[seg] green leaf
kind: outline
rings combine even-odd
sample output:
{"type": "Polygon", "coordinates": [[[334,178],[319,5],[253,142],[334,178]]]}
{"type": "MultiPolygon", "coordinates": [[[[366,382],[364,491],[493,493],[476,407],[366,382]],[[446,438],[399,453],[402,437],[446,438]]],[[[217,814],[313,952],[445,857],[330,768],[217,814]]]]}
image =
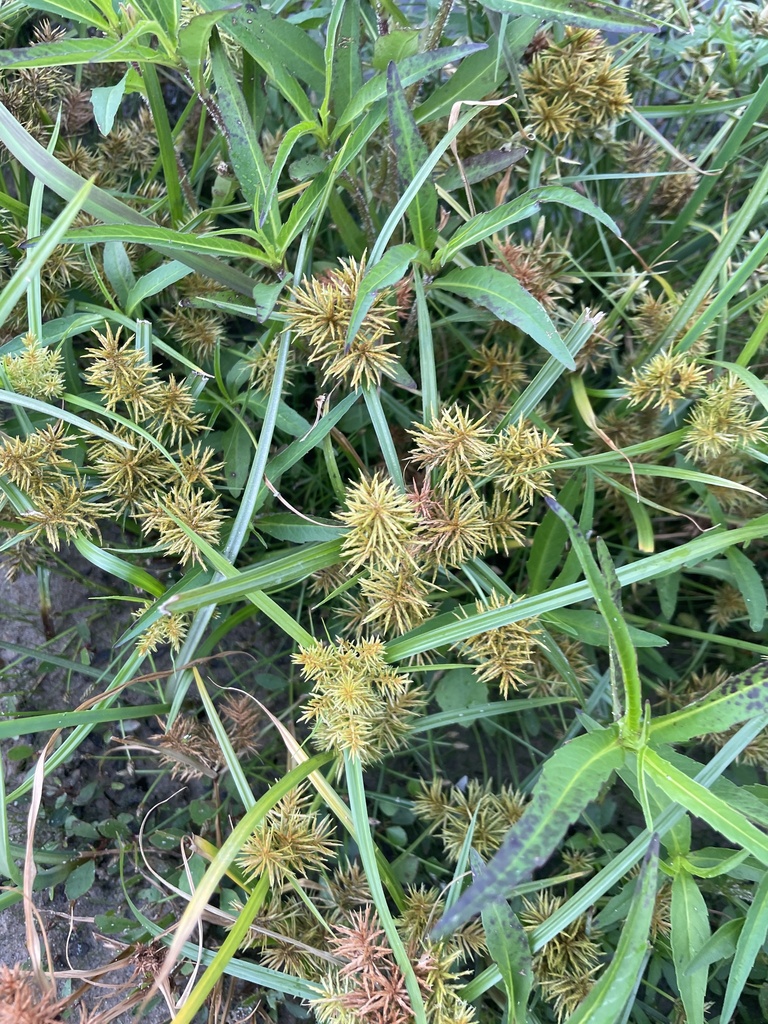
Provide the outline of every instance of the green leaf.
{"type": "Polygon", "coordinates": [[[162,264],[138,279],[128,292],[125,303],[125,311],[130,316],[141,302],[168,288],[191,273],[191,268],[176,260],[173,260],[162,264]]]}
{"type": "MultiPolygon", "coordinates": [[[[420,124],[449,115],[454,104],[458,101],[478,101],[493,93],[505,78],[507,72],[503,61],[499,61],[496,47],[487,46],[465,57],[454,73],[441,85],[432,91],[414,110],[415,120],[420,124]]],[[[402,77],[403,67],[401,63],[399,69],[402,77]]]]}
{"type": "MultiPolygon", "coordinates": [[[[323,49],[302,28],[267,10],[249,3],[228,14],[222,22],[222,27],[231,34],[267,73],[271,74],[274,68],[285,68],[315,91],[322,95],[325,85],[325,69],[323,49]]],[[[202,0],[201,6],[208,11],[217,10],[221,5],[213,0],[202,0]]]]}
{"type": "Polygon", "coordinates": [[[439,176],[435,182],[436,186],[448,192],[464,187],[465,182],[470,185],[476,184],[494,175],[501,173],[524,157],[528,151],[526,147],[520,146],[508,149],[493,150],[474,156],[470,156],[462,161],[463,177],[458,167],[453,167],[439,176]]]}
{"type": "Polygon", "coordinates": [[[135,282],[132,266],[124,245],[121,241],[113,240],[105,244],[103,254],[103,262],[104,272],[116,295],[120,305],[124,306],[128,295],[135,282]]]}
{"type": "Polygon", "coordinates": [[[73,901],[87,894],[93,886],[95,879],[95,860],[91,859],[76,867],[68,877],[65,884],[65,892],[68,900],[73,901]]]}
{"type": "Polygon", "coordinates": [[[202,235],[156,226],[148,227],[138,226],[127,232],[124,226],[96,225],[82,228],[72,229],[64,236],[67,242],[97,243],[128,238],[133,242],[154,246],[168,247],[180,252],[188,252],[242,259],[249,259],[264,263],[264,254],[257,248],[221,235],[202,235]]]}
{"type": "MultiPolygon", "coordinates": [[[[489,955],[498,967],[506,991],[508,1003],[508,1014],[506,1020],[511,1024],[525,1024],[527,1005],[533,983],[532,955],[527,934],[507,901],[502,899],[490,900],[482,910],[481,915],[489,955]]],[[[475,877],[482,877],[482,872],[475,871],[475,877]]]]}
{"type": "Polygon", "coordinates": [[[605,32],[620,33],[645,32],[655,32],[659,30],[654,20],[642,14],[629,11],[615,4],[593,0],[482,0],[482,7],[504,14],[531,15],[537,18],[539,24],[544,21],[559,21],[569,25],[598,29],[605,32]]]}
{"type": "Polygon", "coordinates": [[[484,872],[482,880],[475,881],[462,895],[450,911],[445,914],[433,931],[433,938],[445,937],[483,908],[489,900],[503,897],[549,858],[567,830],[579,817],[589,803],[595,799],[610,776],[624,761],[624,752],[618,743],[618,732],[616,726],[579,736],[557,750],[545,764],[525,810],[484,872]]]}
{"type": "Polygon", "coordinates": [[[94,544],[82,534],[78,533],[74,539],[74,545],[81,554],[94,565],[106,572],[156,597],[162,596],[165,592],[165,586],[143,569],[127,562],[117,556],[94,544]]]}
{"type": "MultiPolygon", "coordinates": [[[[93,187],[91,182],[85,182],[53,223],[40,238],[35,241],[33,251],[20,264],[10,281],[4,286],[0,295],[0,327],[5,322],[22,296],[26,293],[30,281],[35,275],[39,275],[45,263],[55,248],[61,243],[81,209],[85,207],[88,196],[93,187]]],[[[24,406],[25,403],[19,400],[18,404],[24,406]]],[[[23,396],[14,396],[19,399],[23,396]]]]}
{"type": "Polygon", "coordinates": [[[267,207],[270,173],[245,100],[218,34],[215,29],[211,32],[210,43],[213,74],[217,89],[216,98],[221,114],[233,167],[246,201],[253,207],[256,223],[261,227],[268,215],[273,239],[280,225],[276,196],[267,207]]]}
{"type": "Polygon", "coordinates": [[[205,94],[204,66],[207,55],[212,30],[216,24],[228,11],[235,8],[223,8],[220,10],[197,14],[184,26],[178,31],[178,53],[188,70],[196,91],[201,95],[205,94]]]}
{"type": "MultiPolygon", "coordinates": [[[[409,107],[395,64],[391,62],[387,69],[387,88],[388,110],[391,136],[396,156],[397,170],[403,189],[410,185],[428,158],[429,154],[409,107]]],[[[431,253],[437,237],[436,223],[438,202],[436,189],[431,182],[426,182],[418,190],[406,213],[417,245],[427,253],[431,253]]]]}
{"type": "MultiPolygon", "coordinates": [[[[419,81],[448,64],[487,48],[485,43],[461,43],[451,47],[446,47],[404,59],[397,68],[402,87],[406,87],[419,81]]],[[[338,119],[335,131],[336,137],[345,128],[359,119],[366,109],[387,96],[387,77],[380,73],[375,75],[366,82],[338,119]]]]}
{"type": "Polygon", "coordinates": [[[768,865],[768,837],[745,818],[743,814],[690,778],[660,756],[655,750],[648,748],[644,754],[643,763],[646,771],[669,798],[687,809],[690,813],[699,817],[730,841],[742,847],[764,864],[768,865]]]}
{"type": "Polygon", "coordinates": [[[705,698],[672,713],[656,718],[651,722],[649,737],[652,743],[678,743],[703,735],[723,732],[742,722],[768,710],[768,664],[760,662],[743,672],[733,676],[705,698]]]}
{"type": "Polygon", "coordinates": [[[606,226],[620,238],[620,230],[613,220],[586,197],[572,189],[561,186],[547,186],[533,189],[490,211],[475,215],[455,231],[449,242],[436,253],[435,258],[443,267],[463,248],[477,244],[503,228],[533,216],[538,212],[542,202],[556,202],[588,215],[606,226]]]}
{"type": "Polygon", "coordinates": [[[374,44],[374,50],[371,64],[377,71],[386,71],[390,62],[397,63],[409,57],[415,56],[419,51],[419,42],[420,32],[416,29],[399,29],[377,37],[374,44]]]}
{"type": "Polygon", "coordinates": [[[757,632],[762,630],[768,608],[768,602],[764,585],[760,574],[753,563],[743,552],[736,548],[729,548],[726,553],[733,575],[733,581],[743,597],[750,621],[750,627],[753,631],[757,632]]]}
{"type": "Polygon", "coordinates": [[[510,275],[491,267],[476,267],[456,270],[437,279],[430,287],[468,298],[476,304],[484,307],[500,319],[513,324],[529,335],[548,352],[568,369],[575,369],[575,362],[556,330],[543,306],[510,275]]]}
{"type": "Polygon", "coordinates": [[[648,938],[655,905],[660,841],[655,834],[650,843],[637,880],[630,908],[616,948],[608,965],[577,1010],[568,1017],[568,1024],[612,1024],[625,1019],[625,1012],[633,997],[639,983],[649,950],[648,938]]]}
{"type": "Polygon", "coordinates": [[[735,954],[728,976],[728,983],[721,1011],[721,1021],[729,1021],[736,1010],[743,990],[758,956],[764,946],[768,932],[768,871],[763,877],[750,905],[741,931],[738,938],[735,954]]]}
{"type": "Polygon", "coordinates": [[[419,248],[412,244],[402,244],[393,247],[386,252],[379,261],[367,269],[360,284],[351,313],[346,341],[348,345],[352,343],[379,291],[395,284],[403,278],[411,262],[418,254],[419,248]]]}
{"type": "Polygon", "coordinates": [[[49,13],[65,21],[70,20],[90,25],[103,31],[108,31],[110,27],[109,23],[95,5],[85,0],[35,0],[34,10],[49,13]]]}
{"type": "MultiPolygon", "coordinates": [[[[557,567],[564,557],[568,540],[568,532],[564,524],[552,510],[548,509],[535,531],[527,562],[528,592],[534,594],[543,591],[550,583],[557,567]]],[[[578,473],[573,473],[560,492],[559,499],[561,506],[573,514],[582,492],[582,476],[578,473]]]]}
{"type": "Polygon", "coordinates": [[[488,696],[488,688],[487,684],[479,680],[473,670],[469,668],[460,668],[446,672],[437,685],[434,692],[434,699],[443,712],[451,712],[462,711],[471,707],[479,705],[487,706],[488,696]]]}
{"type": "MultiPolygon", "coordinates": [[[[71,170],[50,154],[26,131],[4,106],[0,103],[0,140],[23,167],[55,193],[66,200],[76,196],[86,183],[82,177],[71,170]]],[[[151,220],[98,187],[93,186],[83,205],[83,209],[99,220],[109,224],[156,227],[151,220]]],[[[253,280],[244,273],[210,256],[189,253],[180,257],[179,261],[241,294],[250,296],[253,289],[253,280]]],[[[157,251],[173,259],[179,255],[174,249],[156,245],[157,251]]],[[[130,232],[125,229],[123,238],[130,238],[130,232]]]]}
{"type": "Polygon", "coordinates": [[[704,1024],[704,1003],[707,985],[707,968],[706,963],[694,971],[688,972],[690,964],[709,937],[710,931],[706,903],[696,882],[685,869],[681,867],[674,879],[672,889],[671,914],[671,943],[673,960],[678,987],[685,1011],[688,1024],[704,1024]]]}
{"type": "Polygon", "coordinates": [[[346,0],[332,57],[331,108],[336,116],[346,108],[362,87],[363,83],[360,49],[360,17],[359,0],[346,0]]]}
{"type": "Polygon", "coordinates": [[[128,40],[118,42],[113,45],[105,45],[105,40],[96,37],[90,38],[79,38],[69,37],[59,42],[42,43],[27,47],[4,50],[0,50],[0,68],[12,69],[73,66],[96,63],[150,62],[173,68],[175,62],[154,49],[133,43],[128,40]]]}
{"type": "MultiPolygon", "coordinates": [[[[568,635],[579,639],[584,643],[596,646],[608,646],[611,634],[605,620],[596,612],[586,609],[565,609],[558,612],[548,614],[545,621],[568,635]]],[[[627,633],[634,648],[667,647],[668,641],[654,633],[632,626],[627,624],[627,633]]]]}
{"type": "Polygon", "coordinates": [[[694,973],[703,967],[707,967],[711,964],[731,958],[735,952],[739,936],[743,928],[745,920],[742,916],[728,921],[718,929],[709,937],[689,963],[686,972],[694,973]]]}
{"type": "Polygon", "coordinates": [[[340,525],[329,520],[324,522],[318,521],[316,517],[313,521],[308,521],[300,516],[292,513],[277,513],[265,516],[257,517],[253,520],[254,529],[281,540],[301,544],[323,541],[333,540],[339,537],[340,525]]]}
{"type": "Polygon", "coordinates": [[[116,85],[101,87],[95,87],[91,89],[90,98],[94,113],[94,118],[101,133],[106,136],[111,132],[114,120],[123,98],[128,78],[127,71],[116,85]]]}
{"type": "Polygon", "coordinates": [[[232,497],[237,498],[241,493],[247,480],[252,456],[253,447],[248,433],[239,422],[235,422],[222,438],[225,479],[226,486],[232,497]]]}

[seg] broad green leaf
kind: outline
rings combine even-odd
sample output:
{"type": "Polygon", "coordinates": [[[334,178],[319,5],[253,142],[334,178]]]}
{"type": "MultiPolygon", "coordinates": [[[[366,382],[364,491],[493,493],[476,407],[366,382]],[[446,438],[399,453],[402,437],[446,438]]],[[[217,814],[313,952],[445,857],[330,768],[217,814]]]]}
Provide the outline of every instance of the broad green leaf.
{"type": "Polygon", "coordinates": [[[115,293],[121,306],[125,305],[129,292],[135,284],[135,278],[130,260],[122,241],[114,240],[106,243],[103,252],[103,262],[104,272],[115,293]]]}
{"type": "Polygon", "coordinates": [[[700,948],[697,954],[693,957],[688,966],[687,971],[693,973],[712,964],[729,959],[734,955],[739,937],[744,925],[745,920],[742,916],[728,921],[714,932],[700,948]]]}
{"type": "Polygon", "coordinates": [[[473,669],[467,667],[451,670],[445,673],[438,683],[434,691],[434,699],[442,711],[457,712],[477,705],[488,706],[488,685],[477,678],[473,669]]]}
{"type": "Polygon", "coordinates": [[[165,586],[143,569],[124,560],[95,544],[79,532],[75,537],[73,542],[78,551],[91,563],[106,572],[156,597],[161,596],[165,591],[165,586]]]}
{"type": "Polygon", "coordinates": [[[510,891],[550,857],[567,830],[579,817],[589,803],[595,800],[612,773],[623,764],[624,753],[618,741],[618,733],[615,727],[579,736],[557,750],[546,763],[534,788],[530,802],[479,880],[472,883],[449,912],[445,914],[433,931],[434,938],[447,936],[484,907],[489,900],[505,897],[510,891]]]}
{"type": "Polygon", "coordinates": [[[235,498],[239,497],[247,481],[253,450],[253,445],[246,429],[238,422],[234,422],[232,426],[222,437],[222,451],[224,464],[225,484],[231,496],[235,498]]]}
{"type": "MultiPolygon", "coordinates": [[[[409,107],[395,64],[391,61],[387,70],[387,94],[390,131],[395,152],[398,175],[403,189],[410,185],[428,158],[429,154],[409,107]]],[[[418,189],[415,197],[408,207],[407,214],[415,242],[424,252],[431,253],[437,237],[437,193],[432,182],[427,182],[418,189]]]]}
{"type": "Polygon", "coordinates": [[[419,250],[417,246],[410,244],[400,244],[389,249],[379,261],[367,269],[360,284],[350,316],[350,321],[347,334],[346,343],[351,344],[380,290],[394,285],[403,278],[411,262],[418,254],[419,250]]]}
{"type": "Polygon", "coordinates": [[[559,21],[569,25],[579,26],[614,33],[653,32],[659,31],[656,22],[650,18],[637,12],[632,12],[612,3],[594,0],[482,0],[482,7],[504,14],[531,15],[538,19],[539,24],[544,21],[559,21]]]}
{"type": "Polygon", "coordinates": [[[94,118],[102,135],[107,135],[111,132],[115,118],[123,98],[128,78],[128,72],[126,72],[117,84],[110,86],[91,88],[90,99],[94,113],[94,118]]]}
{"type": "Polygon", "coordinates": [[[643,764],[646,771],[669,798],[684,807],[691,813],[701,818],[712,828],[719,832],[728,840],[742,847],[764,864],[768,865],[768,837],[751,823],[743,814],[687,776],[661,757],[655,750],[648,748],[644,754],[643,764]]]}
{"type": "Polygon", "coordinates": [[[233,167],[246,201],[253,207],[257,224],[261,225],[268,212],[272,231],[279,229],[279,215],[275,202],[266,207],[266,198],[268,194],[270,174],[243,95],[218,34],[214,28],[210,37],[210,43],[213,75],[217,90],[217,101],[221,114],[233,167]]]}
{"type": "MultiPolygon", "coordinates": [[[[269,73],[276,67],[285,68],[311,88],[322,95],[325,85],[325,70],[323,49],[302,28],[267,10],[249,3],[227,14],[221,22],[222,27],[233,36],[264,70],[269,73]]],[[[201,6],[208,11],[220,9],[222,5],[216,0],[201,0],[201,6]]]]}
{"type": "Polygon", "coordinates": [[[743,672],[733,676],[706,697],[670,714],[655,718],[651,721],[649,737],[652,743],[678,743],[703,735],[723,732],[744,721],[768,710],[768,663],[760,662],[743,672]]]}
{"type": "MultiPolygon", "coordinates": [[[[414,110],[414,117],[419,124],[449,115],[454,104],[458,101],[478,101],[493,93],[506,76],[506,69],[503,61],[499,61],[496,47],[488,46],[464,58],[454,73],[441,85],[432,91],[414,110]]],[[[400,62],[399,69],[402,77],[403,66],[400,62]]]]}
{"type": "MultiPolygon", "coordinates": [[[[403,59],[397,68],[402,87],[407,87],[421,80],[447,64],[458,61],[480,50],[486,50],[486,43],[461,43],[451,47],[447,47],[403,59]]],[[[336,137],[345,128],[357,120],[370,106],[387,96],[387,79],[385,74],[378,73],[367,81],[340,116],[335,129],[336,137]]]]}
{"type": "Polygon", "coordinates": [[[27,47],[4,50],[0,50],[0,68],[12,69],[73,66],[94,63],[146,62],[159,64],[169,67],[174,67],[174,61],[154,49],[125,40],[113,45],[105,45],[105,40],[97,37],[89,38],[79,38],[69,37],[60,42],[42,43],[27,47]]]}
{"type": "MultiPolygon", "coordinates": [[[[26,131],[4,106],[0,103],[0,140],[21,165],[53,192],[66,200],[71,200],[86,183],[82,177],[71,170],[50,154],[26,131]]],[[[101,189],[93,185],[83,205],[83,209],[102,222],[110,224],[157,227],[151,220],[101,189]]],[[[181,262],[240,294],[251,296],[254,281],[242,272],[210,256],[189,253],[180,255],[181,262]]],[[[173,259],[180,254],[159,244],[156,250],[173,259]]]]}
{"type": "Polygon", "coordinates": [[[655,904],[659,854],[659,837],[654,836],[649,846],[638,877],[630,908],[616,948],[610,961],[585,999],[573,1014],[568,1017],[569,1024],[613,1024],[624,1019],[624,1012],[634,996],[649,950],[648,938],[655,904]]]}
{"type": "Polygon", "coordinates": [[[196,90],[201,95],[205,94],[204,66],[207,56],[212,29],[219,20],[227,13],[227,8],[195,15],[178,31],[178,54],[186,66],[196,90]]]}
{"type": "MultiPolygon", "coordinates": [[[[511,1024],[526,1024],[526,1009],[533,982],[532,958],[528,936],[508,902],[502,899],[493,899],[483,908],[481,914],[488,952],[498,968],[507,994],[508,1006],[507,1021],[511,1024]]],[[[475,871],[475,877],[482,877],[482,873],[475,871]]]]}
{"type": "Polygon", "coordinates": [[[108,31],[110,27],[109,23],[104,17],[103,13],[93,4],[85,0],[35,0],[34,6],[35,10],[51,14],[66,21],[70,20],[90,25],[103,31],[108,31]]]}
{"type": "Polygon", "coordinates": [[[556,330],[543,306],[510,275],[491,267],[475,267],[455,270],[437,279],[431,287],[464,297],[487,309],[500,319],[513,324],[530,336],[568,369],[575,369],[575,362],[556,330]]]}
{"type": "Polygon", "coordinates": [[[149,227],[138,226],[127,232],[125,227],[104,225],[96,225],[83,228],[71,229],[64,238],[68,242],[83,242],[88,244],[129,238],[132,242],[155,246],[164,246],[180,252],[189,252],[223,257],[254,260],[258,262],[264,262],[264,254],[257,248],[224,236],[200,235],[157,226],[149,227]]]}
{"type": "Polygon", "coordinates": [[[757,958],[764,946],[768,932],[768,871],[763,877],[750,905],[741,931],[739,935],[733,960],[728,976],[728,983],[721,1012],[721,1021],[729,1021],[736,1010],[742,993],[757,958]]]}
{"type": "Polygon", "coordinates": [[[308,521],[300,516],[292,513],[277,513],[254,518],[253,523],[254,529],[280,540],[301,544],[313,542],[333,540],[339,537],[340,525],[329,520],[325,521],[320,521],[315,517],[312,521],[308,521]]]}
{"type": "Polygon", "coordinates": [[[734,583],[742,595],[750,621],[750,628],[756,632],[762,630],[768,608],[768,602],[763,581],[753,562],[740,550],[736,548],[729,548],[726,553],[733,575],[734,583]]]}
{"type": "Polygon", "coordinates": [[[659,577],[654,581],[659,599],[660,606],[663,617],[669,622],[671,622],[677,606],[677,601],[681,579],[680,571],[668,574],[659,577]]]}
{"type": "Polygon", "coordinates": [[[559,203],[586,214],[606,225],[615,235],[620,236],[620,230],[613,220],[586,197],[574,190],[561,186],[545,186],[527,192],[511,201],[485,213],[477,214],[456,230],[448,243],[437,252],[435,258],[444,267],[462,248],[479,243],[506,226],[528,218],[537,213],[541,203],[550,202],[559,203]]]}
{"type": "Polygon", "coordinates": [[[68,900],[75,901],[88,893],[94,884],[96,863],[94,859],[89,859],[75,868],[68,877],[65,886],[65,892],[68,900]]]}
{"type": "Polygon", "coordinates": [[[173,260],[162,264],[138,279],[129,291],[125,304],[125,311],[130,316],[142,301],[157,294],[187,276],[192,272],[191,268],[176,260],[173,260]]]}
{"type": "Polygon", "coordinates": [[[679,993],[683,1003],[688,1024],[704,1024],[704,1003],[707,985],[707,966],[703,965],[696,970],[689,972],[690,963],[710,936],[707,906],[695,879],[682,867],[675,876],[672,888],[671,915],[671,947],[679,993]]]}
{"type": "Polygon", "coordinates": [[[374,44],[374,50],[371,64],[377,71],[386,71],[391,61],[397,63],[409,57],[415,56],[419,51],[419,42],[420,32],[416,29],[399,29],[377,37],[374,44]]]}
{"type": "Polygon", "coordinates": [[[333,53],[330,103],[332,112],[337,115],[346,108],[362,87],[363,82],[360,49],[360,13],[359,0],[346,0],[333,53]]]}
{"type": "Polygon", "coordinates": [[[181,9],[181,0],[136,0],[135,7],[142,12],[147,19],[154,21],[164,29],[168,39],[176,39],[179,33],[179,24],[181,9]]]}

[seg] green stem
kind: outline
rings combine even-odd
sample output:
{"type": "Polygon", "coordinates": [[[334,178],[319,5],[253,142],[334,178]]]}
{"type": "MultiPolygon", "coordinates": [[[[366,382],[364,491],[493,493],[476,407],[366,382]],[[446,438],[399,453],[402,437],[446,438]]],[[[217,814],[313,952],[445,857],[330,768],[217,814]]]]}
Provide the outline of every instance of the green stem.
{"type": "Polygon", "coordinates": [[[404,947],[389,909],[382,884],[376,857],[376,850],[371,833],[366,801],[362,767],[358,759],[345,752],[344,759],[350,806],[360,856],[366,875],[374,904],[398,965],[403,974],[416,1024],[426,1024],[426,1014],[420,988],[409,956],[404,947]]]}

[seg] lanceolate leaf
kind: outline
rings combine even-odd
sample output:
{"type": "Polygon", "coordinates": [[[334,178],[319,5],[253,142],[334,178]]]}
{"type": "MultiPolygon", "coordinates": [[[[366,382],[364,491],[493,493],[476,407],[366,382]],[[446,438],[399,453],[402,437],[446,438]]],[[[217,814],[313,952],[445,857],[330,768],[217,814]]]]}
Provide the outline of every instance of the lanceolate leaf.
{"type": "Polygon", "coordinates": [[[189,72],[197,92],[203,94],[205,89],[204,76],[204,64],[208,50],[209,41],[213,27],[226,13],[225,8],[217,11],[195,15],[178,33],[178,43],[179,55],[184,62],[189,72]]]}
{"type": "Polygon", "coordinates": [[[507,901],[503,899],[490,900],[482,910],[482,921],[489,954],[498,967],[507,993],[508,1007],[507,1021],[511,1024],[526,1024],[526,1008],[533,982],[532,957],[528,936],[507,901]]]}
{"type": "Polygon", "coordinates": [[[768,837],[744,817],[740,812],[687,776],[661,757],[651,748],[645,750],[643,761],[644,768],[668,797],[702,819],[727,839],[748,851],[762,863],[768,865],[768,837]]]}
{"type": "Polygon", "coordinates": [[[534,215],[539,209],[541,203],[550,202],[561,204],[584,213],[608,227],[615,235],[620,236],[620,230],[613,220],[586,197],[572,189],[561,186],[544,186],[530,191],[490,211],[474,216],[456,231],[448,243],[437,252],[436,258],[444,267],[461,249],[478,243],[505,227],[534,215]]]}
{"type": "Polygon", "coordinates": [[[482,6],[498,12],[519,15],[527,14],[536,16],[540,22],[554,20],[563,22],[569,25],[581,26],[615,33],[648,32],[655,32],[659,29],[651,19],[641,14],[629,11],[615,4],[590,0],[482,0],[482,6]]]}
{"type": "Polygon", "coordinates": [[[623,1012],[634,995],[649,951],[648,937],[655,904],[659,851],[659,837],[654,836],[648,848],[636,885],[632,901],[618,944],[610,962],[584,1001],[568,1019],[569,1024],[613,1024],[622,1019],[623,1012]]]}
{"type": "Polygon", "coordinates": [[[571,824],[575,822],[589,803],[596,798],[613,771],[623,764],[624,753],[619,744],[616,726],[578,737],[557,750],[544,767],[525,812],[511,830],[499,851],[488,865],[482,877],[470,885],[450,911],[445,914],[434,930],[434,937],[445,937],[486,906],[489,900],[505,897],[517,885],[548,859],[571,824]]]}
{"type": "Polygon", "coordinates": [[[737,1008],[739,999],[756,960],[764,945],[768,931],[768,872],[766,872],[754,896],[739,936],[733,961],[728,977],[728,983],[721,1013],[721,1021],[729,1021],[737,1008]]]}
{"type": "Polygon", "coordinates": [[[723,732],[742,722],[768,710],[768,663],[760,662],[744,672],[731,677],[710,695],[673,713],[654,719],[650,726],[650,739],[653,744],[682,742],[706,734],[723,732]]]}
{"type": "MultiPolygon", "coordinates": [[[[396,156],[397,169],[403,188],[409,185],[428,158],[428,150],[420,134],[410,109],[394,62],[390,62],[387,71],[387,92],[390,129],[396,156]]],[[[432,182],[426,182],[419,189],[407,212],[414,238],[421,249],[431,254],[437,235],[437,193],[432,182]]]]}
{"type": "Polygon", "coordinates": [[[103,38],[68,38],[60,42],[42,43],[33,46],[6,50],[0,50],[0,69],[68,66],[88,64],[93,62],[107,63],[140,62],[145,61],[173,67],[174,63],[157,50],[130,42],[108,46],[103,38]]]}
{"type": "Polygon", "coordinates": [[[395,284],[402,279],[410,263],[419,253],[417,246],[410,244],[402,244],[389,249],[378,262],[367,270],[358,289],[351,315],[347,334],[346,343],[351,344],[376,296],[381,289],[395,284]]]}
{"type": "Polygon", "coordinates": [[[335,114],[340,114],[358,93],[363,84],[360,51],[360,17],[359,0],[346,0],[333,53],[331,96],[331,106],[335,114]]]}
{"type": "Polygon", "coordinates": [[[672,890],[671,915],[671,945],[678,987],[685,1011],[688,1024],[704,1024],[704,1002],[708,972],[706,964],[693,971],[688,970],[691,962],[709,937],[710,931],[706,904],[697,883],[685,869],[680,869],[674,880],[672,890]]]}
{"type": "Polygon", "coordinates": [[[515,325],[529,335],[548,352],[570,369],[575,369],[575,362],[556,330],[543,306],[510,275],[491,267],[457,269],[433,282],[432,288],[444,290],[466,298],[487,309],[499,318],[515,325]]]}

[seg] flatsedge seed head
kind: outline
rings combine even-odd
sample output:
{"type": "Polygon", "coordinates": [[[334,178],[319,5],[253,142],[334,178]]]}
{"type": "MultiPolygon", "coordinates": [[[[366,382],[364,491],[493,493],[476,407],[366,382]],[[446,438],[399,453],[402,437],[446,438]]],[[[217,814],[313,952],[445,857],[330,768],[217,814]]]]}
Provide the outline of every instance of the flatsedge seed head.
{"type": "Polygon", "coordinates": [[[499,432],[494,441],[492,454],[485,468],[486,475],[492,479],[497,488],[517,494],[524,504],[531,504],[536,493],[549,494],[552,475],[550,465],[562,458],[564,443],[557,440],[557,431],[548,434],[532,425],[526,425],[522,417],[517,423],[509,425],[499,432]]]}
{"type": "Polygon", "coordinates": [[[45,399],[58,398],[64,392],[63,360],[59,350],[52,347],[42,347],[34,334],[29,333],[21,340],[24,348],[22,354],[5,356],[2,361],[2,365],[12,389],[20,394],[35,398],[45,399]]]}
{"type": "Polygon", "coordinates": [[[370,480],[364,478],[347,489],[346,510],[334,514],[349,530],[342,543],[342,552],[348,572],[352,573],[364,564],[395,571],[403,561],[413,561],[409,550],[414,541],[417,524],[416,515],[407,497],[397,490],[392,480],[383,474],[376,473],[370,480]]]}
{"type": "Polygon", "coordinates": [[[653,357],[638,370],[633,368],[631,379],[620,378],[620,382],[625,385],[627,397],[631,405],[637,405],[644,409],[651,407],[671,413],[679,402],[691,398],[706,382],[708,369],[687,353],[662,352],[653,357]]]}
{"type": "MultiPolygon", "coordinates": [[[[476,678],[484,682],[494,682],[498,686],[502,696],[507,699],[510,689],[516,690],[525,682],[532,663],[532,655],[537,643],[538,630],[534,618],[512,622],[489,631],[477,634],[455,645],[464,655],[479,663],[475,669],[476,678]]],[[[515,602],[508,602],[495,591],[486,601],[476,601],[477,613],[514,606],[515,602]]]]}
{"type": "Polygon", "coordinates": [[[151,499],[143,503],[135,516],[142,524],[142,531],[148,534],[156,530],[159,534],[159,541],[169,554],[179,556],[182,566],[191,561],[206,565],[194,540],[176,522],[174,516],[205,541],[214,546],[218,545],[224,517],[220,509],[218,496],[211,500],[205,500],[199,490],[192,490],[185,484],[177,485],[165,494],[154,492],[151,499]]]}
{"type": "Polygon", "coordinates": [[[450,494],[463,488],[472,475],[478,472],[490,454],[489,440],[491,432],[485,422],[486,416],[475,419],[457,403],[443,409],[430,424],[421,424],[409,431],[414,442],[409,461],[427,473],[439,469],[444,487],[450,494]]]}

